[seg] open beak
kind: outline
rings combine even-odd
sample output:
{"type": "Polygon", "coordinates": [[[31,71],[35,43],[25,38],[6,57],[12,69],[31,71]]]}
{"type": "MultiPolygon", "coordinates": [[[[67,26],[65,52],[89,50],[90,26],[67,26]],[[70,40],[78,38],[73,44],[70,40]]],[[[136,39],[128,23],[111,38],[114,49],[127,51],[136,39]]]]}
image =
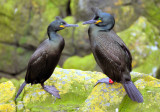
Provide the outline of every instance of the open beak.
{"type": "Polygon", "coordinates": [[[91,20],[83,22],[83,25],[88,24],[97,24],[103,21],[101,20],[91,20]]]}

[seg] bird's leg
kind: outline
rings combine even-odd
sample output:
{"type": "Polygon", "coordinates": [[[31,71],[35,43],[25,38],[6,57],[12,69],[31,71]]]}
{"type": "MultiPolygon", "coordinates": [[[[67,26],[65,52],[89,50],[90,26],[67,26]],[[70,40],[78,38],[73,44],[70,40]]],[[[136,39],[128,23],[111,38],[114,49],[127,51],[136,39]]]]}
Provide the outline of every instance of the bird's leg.
{"type": "Polygon", "coordinates": [[[59,91],[53,86],[47,86],[43,84],[45,83],[41,83],[41,87],[42,86],[44,90],[56,97],[60,99],[59,91]]]}
{"type": "Polygon", "coordinates": [[[95,85],[93,86],[95,86],[99,83],[100,83],[113,84],[114,83],[111,79],[107,77],[108,78],[103,78],[97,81],[95,85]]]}

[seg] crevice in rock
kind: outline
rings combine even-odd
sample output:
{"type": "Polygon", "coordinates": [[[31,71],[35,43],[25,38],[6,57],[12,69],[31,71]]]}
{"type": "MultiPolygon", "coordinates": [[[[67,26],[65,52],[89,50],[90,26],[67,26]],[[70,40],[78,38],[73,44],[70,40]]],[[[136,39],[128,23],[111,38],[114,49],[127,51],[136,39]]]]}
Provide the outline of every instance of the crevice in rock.
{"type": "Polygon", "coordinates": [[[0,69],[0,73],[8,74],[12,76],[14,76],[18,75],[23,72],[28,68],[26,67],[24,67],[24,68],[20,70],[15,72],[12,72],[1,70],[0,69]]]}
{"type": "Polygon", "coordinates": [[[33,51],[36,50],[37,47],[30,44],[24,44],[22,45],[17,42],[13,43],[4,41],[0,41],[0,44],[10,45],[13,46],[20,47],[24,49],[29,51],[33,51]]]}
{"type": "Polygon", "coordinates": [[[70,6],[71,0],[68,0],[67,6],[66,9],[66,14],[67,16],[71,16],[71,11],[70,6]]]}

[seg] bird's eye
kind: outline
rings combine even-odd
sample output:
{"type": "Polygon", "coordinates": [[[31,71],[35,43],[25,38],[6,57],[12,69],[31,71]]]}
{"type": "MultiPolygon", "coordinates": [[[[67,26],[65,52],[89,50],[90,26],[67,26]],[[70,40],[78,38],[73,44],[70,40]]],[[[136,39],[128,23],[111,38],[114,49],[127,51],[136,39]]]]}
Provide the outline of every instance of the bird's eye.
{"type": "Polygon", "coordinates": [[[101,20],[101,18],[98,18],[98,20],[101,20]]]}
{"type": "Polygon", "coordinates": [[[62,25],[63,25],[63,23],[59,24],[62,25]]]}

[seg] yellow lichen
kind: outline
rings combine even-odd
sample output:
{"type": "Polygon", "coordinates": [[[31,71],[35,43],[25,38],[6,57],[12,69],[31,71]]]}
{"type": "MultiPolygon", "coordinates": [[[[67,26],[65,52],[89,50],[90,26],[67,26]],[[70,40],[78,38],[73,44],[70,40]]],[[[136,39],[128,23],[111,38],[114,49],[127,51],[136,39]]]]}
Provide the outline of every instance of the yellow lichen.
{"type": "Polygon", "coordinates": [[[1,95],[0,99],[0,103],[4,103],[8,101],[13,98],[14,94],[15,96],[15,91],[16,91],[15,87],[11,81],[6,81],[8,82],[4,82],[0,84],[0,97],[1,95]]]}
{"type": "Polygon", "coordinates": [[[16,106],[14,102],[12,100],[10,103],[2,104],[0,104],[0,112],[16,112],[16,106]]]}
{"type": "MultiPolygon", "coordinates": [[[[115,111],[123,101],[130,102],[134,104],[137,104],[134,102],[132,102],[126,94],[125,90],[122,85],[121,83],[107,84],[101,83],[97,85],[94,88],[94,84],[100,79],[108,77],[102,73],[98,72],[83,71],[77,70],[70,70],[58,68],[57,67],[54,73],[45,83],[45,85],[55,85],[58,90],[60,91],[60,95],[62,99],[56,99],[50,95],[50,94],[43,90],[40,84],[33,85],[27,84],[25,88],[24,89],[24,94],[22,100],[24,101],[18,101],[17,104],[17,110],[19,110],[20,111],[24,109],[29,111],[34,110],[38,110],[37,107],[42,107],[42,109],[48,108],[54,111],[55,107],[59,110],[59,104],[60,106],[64,105],[68,105],[71,103],[77,105],[73,108],[80,107],[81,112],[82,111],[87,112],[92,112],[97,111],[101,112],[105,111],[107,112],[115,111]],[[81,104],[76,104],[82,99],[81,104]],[[76,102],[77,96],[80,97],[76,102]],[[63,103],[66,102],[67,104],[63,103]],[[79,106],[82,105],[81,107],[79,106]]],[[[156,89],[160,87],[160,80],[159,80],[147,75],[133,72],[132,79],[137,88],[140,90],[145,99],[144,98],[145,103],[140,105],[144,105],[144,108],[149,108],[156,105],[159,105],[154,102],[155,98],[159,100],[160,98],[159,93],[154,91],[154,90],[159,91],[156,89]],[[150,104],[146,103],[148,99],[147,100],[148,96],[152,102],[152,104],[150,104]]],[[[9,82],[2,83],[0,84],[1,90],[0,89],[0,94],[5,95],[5,98],[1,97],[0,96],[1,101],[3,101],[0,106],[1,111],[8,110],[12,112],[10,104],[11,103],[7,103],[12,99],[15,94],[15,88],[10,80],[9,82]],[[10,91],[12,87],[14,90],[10,91]]]]}
{"type": "Polygon", "coordinates": [[[33,89],[29,89],[28,87],[28,92],[24,94],[24,98],[23,99],[25,107],[29,102],[35,103],[34,102],[40,101],[38,100],[45,101],[45,99],[51,94],[48,93],[43,89],[42,88],[40,85],[33,85],[33,88],[32,86],[33,89]]]}

